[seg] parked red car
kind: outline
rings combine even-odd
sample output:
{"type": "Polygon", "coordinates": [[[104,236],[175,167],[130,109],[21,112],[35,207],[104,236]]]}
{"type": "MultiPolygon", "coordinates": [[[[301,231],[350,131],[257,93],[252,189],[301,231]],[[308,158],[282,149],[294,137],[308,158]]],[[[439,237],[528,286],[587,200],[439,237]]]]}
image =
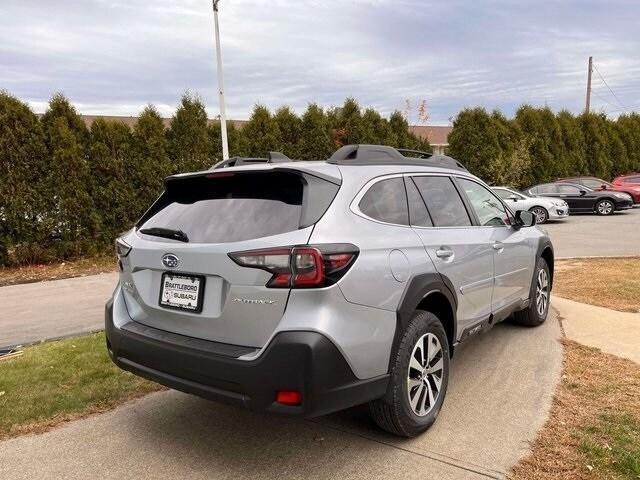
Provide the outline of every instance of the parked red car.
{"type": "Polygon", "coordinates": [[[640,186],[640,173],[635,173],[617,177],[611,182],[615,185],[633,185],[640,186]]]}
{"type": "Polygon", "coordinates": [[[615,180],[611,183],[596,177],[584,176],[563,178],[556,180],[556,183],[572,183],[582,185],[596,191],[605,190],[609,190],[627,193],[632,197],[634,205],[640,204],[640,175],[632,175],[624,177],[617,177],[616,181],[621,178],[636,178],[638,183],[635,183],[628,180],[617,183],[615,180]]]}

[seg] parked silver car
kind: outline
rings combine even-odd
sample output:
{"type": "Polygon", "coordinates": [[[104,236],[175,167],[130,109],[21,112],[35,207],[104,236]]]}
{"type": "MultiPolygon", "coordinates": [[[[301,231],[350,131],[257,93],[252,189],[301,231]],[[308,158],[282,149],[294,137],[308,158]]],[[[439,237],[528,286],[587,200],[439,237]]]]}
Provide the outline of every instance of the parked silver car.
{"type": "Polygon", "coordinates": [[[550,220],[560,220],[569,217],[569,206],[564,200],[549,197],[539,196],[530,196],[506,187],[498,186],[500,187],[492,187],[493,191],[504,200],[506,204],[510,206],[512,210],[527,210],[534,214],[537,224],[543,224],[550,220]]]}
{"type": "Polygon", "coordinates": [[[416,436],[435,421],[446,395],[451,359],[456,345],[510,317],[526,326],[537,326],[547,319],[554,264],[553,245],[528,211],[512,211],[483,183],[452,158],[404,151],[382,146],[353,145],[340,148],[329,160],[318,162],[281,161],[227,163],[222,168],[168,177],[165,192],[130,231],[116,241],[121,280],[106,308],[106,337],[109,356],[120,367],[173,388],[257,410],[314,417],[369,401],[373,418],[384,429],[402,436],[416,436]]]}

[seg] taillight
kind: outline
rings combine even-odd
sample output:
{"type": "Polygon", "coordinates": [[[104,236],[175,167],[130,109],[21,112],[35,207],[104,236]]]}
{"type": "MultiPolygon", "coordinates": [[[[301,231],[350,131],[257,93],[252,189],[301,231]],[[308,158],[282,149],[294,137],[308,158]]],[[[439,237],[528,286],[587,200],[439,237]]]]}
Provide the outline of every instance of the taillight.
{"type": "Polygon", "coordinates": [[[132,247],[123,240],[119,238],[115,240],[115,244],[116,254],[118,258],[123,258],[127,256],[131,250],[132,247]]]}
{"type": "Polygon", "coordinates": [[[350,244],[328,244],[322,245],[281,247],[229,253],[230,258],[239,265],[245,267],[263,269],[273,274],[266,286],[272,288],[315,288],[328,286],[337,282],[348,270],[353,263],[358,253],[358,248],[350,244]]]}

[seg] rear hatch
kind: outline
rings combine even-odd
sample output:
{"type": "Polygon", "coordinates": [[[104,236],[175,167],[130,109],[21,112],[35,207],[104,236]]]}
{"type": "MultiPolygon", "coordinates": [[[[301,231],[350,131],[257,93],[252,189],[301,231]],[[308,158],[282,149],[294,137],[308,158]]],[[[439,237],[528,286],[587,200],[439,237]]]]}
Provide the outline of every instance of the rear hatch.
{"type": "Polygon", "coordinates": [[[286,288],[267,288],[273,273],[257,268],[245,268],[228,256],[234,252],[304,244],[308,242],[313,226],[327,209],[339,189],[339,181],[325,175],[321,178],[299,170],[276,168],[252,170],[241,168],[171,177],[167,180],[165,192],[123,240],[133,248],[121,260],[123,267],[121,277],[127,308],[133,320],[152,327],[192,337],[238,345],[260,347],[266,343],[283,315],[290,290],[286,288]]]}

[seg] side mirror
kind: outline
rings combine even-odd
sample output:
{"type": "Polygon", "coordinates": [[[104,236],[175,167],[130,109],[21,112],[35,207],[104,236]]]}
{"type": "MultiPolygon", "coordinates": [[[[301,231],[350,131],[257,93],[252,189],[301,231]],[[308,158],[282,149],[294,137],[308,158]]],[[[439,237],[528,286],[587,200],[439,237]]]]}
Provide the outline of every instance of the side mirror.
{"type": "Polygon", "coordinates": [[[518,201],[518,197],[514,195],[510,195],[512,196],[507,197],[508,200],[513,201],[518,201]]]}
{"type": "Polygon", "coordinates": [[[587,191],[585,190],[580,190],[580,195],[582,196],[586,195],[587,191]]]}
{"type": "Polygon", "coordinates": [[[609,187],[605,184],[602,184],[601,186],[601,190],[607,190],[608,188],[609,187]]]}
{"type": "Polygon", "coordinates": [[[535,225],[535,216],[530,212],[526,210],[518,210],[515,214],[516,222],[517,226],[522,227],[530,227],[535,225]]]}

